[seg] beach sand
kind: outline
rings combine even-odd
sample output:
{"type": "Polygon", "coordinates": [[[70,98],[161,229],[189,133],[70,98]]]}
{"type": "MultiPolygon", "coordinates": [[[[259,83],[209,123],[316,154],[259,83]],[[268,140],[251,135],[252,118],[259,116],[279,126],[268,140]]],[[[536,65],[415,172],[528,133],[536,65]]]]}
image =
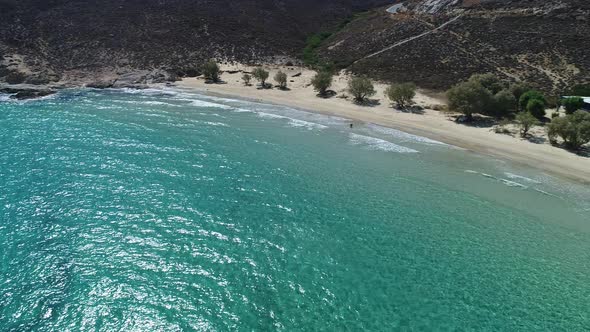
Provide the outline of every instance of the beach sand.
{"type": "MultiPolygon", "coordinates": [[[[425,108],[422,113],[408,113],[395,110],[384,95],[385,84],[375,83],[377,93],[373,98],[377,104],[369,106],[354,105],[350,97],[345,99],[348,76],[343,73],[335,77],[331,88],[338,95],[327,99],[318,97],[310,82],[316,72],[298,67],[266,67],[270,72],[269,83],[274,83],[272,78],[279,69],[287,73],[289,77],[288,90],[284,91],[277,88],[261,90],[257,88],[254,79],[251,86],[245,86],[241,79],[243,70],[250,71],[248,67],[236,65],[222,67],[224,73],[220,76],[224,83],[218,84],[206,84],[203,78],[187,78],[176,84],[181,87],[192,88],[206,94],[230,96],[262,102],[289,106],[313,112],[348,118],[353,122],[357,121],[376,124],[404,131],[413,134],[422,136],[460,147],[470,151],[495,157],[542,170],[550,174],[590,185],[590,159],[550,145],[547,141],[533,142],[520,138],[515,129],[512,135],[495,133],[491,127],[478,127],[455,123],[453,117],[448,113],[432,110],[434,105],[445,105],[443,96],[419,90],[415,99],[416,104],[425,108]]],[[[543,137],[543,128],[537,128],[534,132],[536,137],[543,137]]]]}

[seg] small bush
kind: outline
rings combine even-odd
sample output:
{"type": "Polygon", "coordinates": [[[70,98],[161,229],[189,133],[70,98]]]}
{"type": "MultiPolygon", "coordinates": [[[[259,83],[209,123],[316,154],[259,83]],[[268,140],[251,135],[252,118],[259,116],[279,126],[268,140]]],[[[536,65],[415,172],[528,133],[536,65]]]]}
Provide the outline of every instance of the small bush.
{"type": "Polygon", "coordinates": [[[251,81],[252,77],[250,74],[246,73],[245,72],[242,76],[242,80],[244,83],[244,85],[249,86],[251,81]]]}
{"type": "Polygon", "coordinates": [[[313,77],[311,83],[313,86],[315,91],[316,91],[322,96],[326,96],[327,92],[331,85],[332,84],[333,76],[331,72],[325,71],[320,71],[313,77]]]}
{"type": "Polygon", "coordinates": [[[385,91],[385,95],[393,102],[397,104],[398,108],[403,109],[407,106],[411,105],[415,96],[416,92],[416,88],[415,84],[411,83],[405,83],[401,84],[395,84],[388,87],[385,91]]]}
{"type": "Polygon", "coordinates": [[[269,72],[260,67],[256,68],[255,68],[252,75],[255,78],[260,82],[262,87],[265,88],[266,86],[266,80],[267,80],[269,76],[269,72]]]}
{"type": "Polygon", "coordinates": [[[287,78],[288,80],[287,74],[279,70],[276,74],[275,73],[274,79],[277,83],[278,84],[280,89],[284,89],[283,90],[287,88],[287,78]]]}
{"type": "Polygon", "coordinates": [[[376,92],[372,83],[368,78],[362,77],[355,77],[350,80],[348,84],[348,90],[354,97],[357,102],[362,102],[367,98],[372,96],[376,94],[376,92]]]}
{"type": "Polygon", "coordinates": [[[209,60],[202,66],[201,70],[203,74],[206,79],[212,82],[219,82],[220,76],[220,69],[217,63],[213,60],[209,60]]]}
{"type": "Polygon", "coordinates": [[[529,131],[532,127],[537,125],[540,123],[538,119],[530,113],[528,112],[521,112],[516,115],[516,120],[518,124],[520,129],[520,133],[521,137],[526,137],[529,131]]]}
{"type": "Polygon", "coordinates": [[[549,139],[554,145],[557,137],[561,137],[567,147],[576,150],[580,149],[585,144],[590,143],[590,113],[583,111],[577,111],[572,114],[566,116],[553,119],[547,128],[549,139]]]}
{"type": "Polygon", "coordinates": [[[579,97],[570,97],[562,100],[561,104],[564,106],[566,114],[573,114],[575,111],[579,110],[583,107],[584,103],[583,99],[579,97]]]}

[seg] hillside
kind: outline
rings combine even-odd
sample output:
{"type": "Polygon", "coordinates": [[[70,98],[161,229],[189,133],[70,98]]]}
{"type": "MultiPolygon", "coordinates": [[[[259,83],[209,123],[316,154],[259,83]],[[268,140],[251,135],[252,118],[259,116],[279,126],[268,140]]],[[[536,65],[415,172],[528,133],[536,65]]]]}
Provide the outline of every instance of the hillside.
{"type": "MultiPolygon", "coordinates": [[[[0,62],[0,77],[4,77],[12,72],[25,73],[25,81],[34,83],[58,79],[66,75],[70,80],[90,74],[97,76],[140,70],[162,69],[180,73],[193,70],[204,60],[213,57],[244,62],[289,59],[299,54],[308,35],[342,21],[355,11],[362,10],[390,2],[381,0],[334,0],[322,1],[300,0],[281,1],[277,0],[243,0],[239,1],[219,0],[130,0],[126,1],[110,0],[93,1],[79,0],[0,0],[0,62]]],[[[18,81],[21,75],[13,73],[11,78],[18,81]]]]}
{"type": "Polygon", "coordinates": [[[588,82],[590,75],[590,54],[584,45],[590,35],[590,2],[582,0],[543,1],[535,0],[415,0],[403,2],[399,12],[392,14],[381,8],[355,21],[328,39],[318,51],[322,59],[378,79],[393,81],[413,81],[425,88],[443,89],[476,73],[492,72],[506,79],[529,81],[541,88],[557,92],[576,82],[588,82]]]}

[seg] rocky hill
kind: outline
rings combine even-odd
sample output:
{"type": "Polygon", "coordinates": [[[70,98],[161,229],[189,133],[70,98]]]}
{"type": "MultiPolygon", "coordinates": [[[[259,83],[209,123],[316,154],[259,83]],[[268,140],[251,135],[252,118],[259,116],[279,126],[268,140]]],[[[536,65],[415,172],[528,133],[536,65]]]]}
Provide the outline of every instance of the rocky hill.
{"type": "Polygon", "coordinates": [[[340,22],[355,11],[367,9],[390,2],[383,0],[238,0],[102,0],[98,1],[78,0],[0,0],[0,77],[11,82],[43,83],[49,80],[65,80],[87,79],[88,75],[108,79],[114,75],[142,70],[157,78],[164,73],[191,73],[205,59],[213,57],[244,62],[272,60],[276,61],[292,59],[301,51],[308,35],[340,22]]]}
{"type": "Polygon", "coordinates": [[[391,81],[413,81],[423,87],[437,89],[444,89],[474,73],[492,72],[508,80],[526,80],[543,89],[558,93],[571,84],[588,82],[590,78],[590,53],[587,46],[590,34],[590,2],[585,0],[563,0],[555,1],[533,0],[407,0],[390,13],[381,8],[364,17],[349,24],[346,28],[331,36],[318,51],[323,60],[380,79],[391,81]]]}
{"type": "Polygon", "coordinates": [[[334,31],[315,51],[318,58],[358,73],[389,81],[412,81],[425,88],[444,89],[474,73],[492,72],[511,80],[527,80],[546,90],[560,91],[570,84],[588,82],[590,75],[590,53],[586,44],[590,35],[590,2],[585,0],[331,0],[150,0],[0,0],[0,82],[40,84],[51,82],[110,84],[118,79],[124,81],[173,79],[177,75],[195,75],[199,64],[209,58],[250,63],[273,62],[298,62],[309,36],[320,31],[334,31]],[[354,13],[363,10],[367,12],[343,27],[341,23],[354,13]]]}

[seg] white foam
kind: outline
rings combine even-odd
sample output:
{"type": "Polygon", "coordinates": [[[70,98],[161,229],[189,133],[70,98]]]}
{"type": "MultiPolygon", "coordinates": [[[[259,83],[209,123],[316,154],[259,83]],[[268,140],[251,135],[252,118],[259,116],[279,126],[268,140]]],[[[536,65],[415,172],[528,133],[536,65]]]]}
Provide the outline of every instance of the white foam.
{"type": "Polygon", "coordinates": [[[368,127],[371,130],[379,133],[388,135],[400,140],[403,142],[415,142],[425,144],[448,146],[448,144],[434,140],[428,138],[407,133],[402,131],[373,124],[369,124],[368,127]]]}
{"type": "Polygon", "coordinates": [[[509,178],[512,179],[516,179],[523,180],[527,182],[537,184],[541,184],[542,182],[519,175],[517,175],[512,173],[507,172],[503,173],[509,178]]]}
{"type": "Polygon", "coordinates": [[[5,94],[0,94],[0,102],[11,101],[10,96],[11,95],[5,94]]]}
{"type": "Polygon", "coordinates": [[[191,100],[191,104],[192,106],[201,107],[207,107],[225,109],[233,109],[233,107],[226,105],[210,102],[205,101],[201,100],[191,100]]]}
{"type": "Polygon", "coordinates": [[[281,115],[263,112],[256,112],[256,113],[259,117],[273,119],[284,119],[288,120],[288,124],[293,127],[304,127],[310,129],[322,129],[329,128],[326,126],[321,124],[310,122],[289,117],[281,115]]]}
{"type": "Polygon", "coordinates": [[[391,152],[406,153],[418,153],[419,151],[398,145],[388,141],[381,139],[362,135],[351,133],[350,136],[350,141],[352,144],[365,146],[373,150],[378,150],[391,152]]]}

